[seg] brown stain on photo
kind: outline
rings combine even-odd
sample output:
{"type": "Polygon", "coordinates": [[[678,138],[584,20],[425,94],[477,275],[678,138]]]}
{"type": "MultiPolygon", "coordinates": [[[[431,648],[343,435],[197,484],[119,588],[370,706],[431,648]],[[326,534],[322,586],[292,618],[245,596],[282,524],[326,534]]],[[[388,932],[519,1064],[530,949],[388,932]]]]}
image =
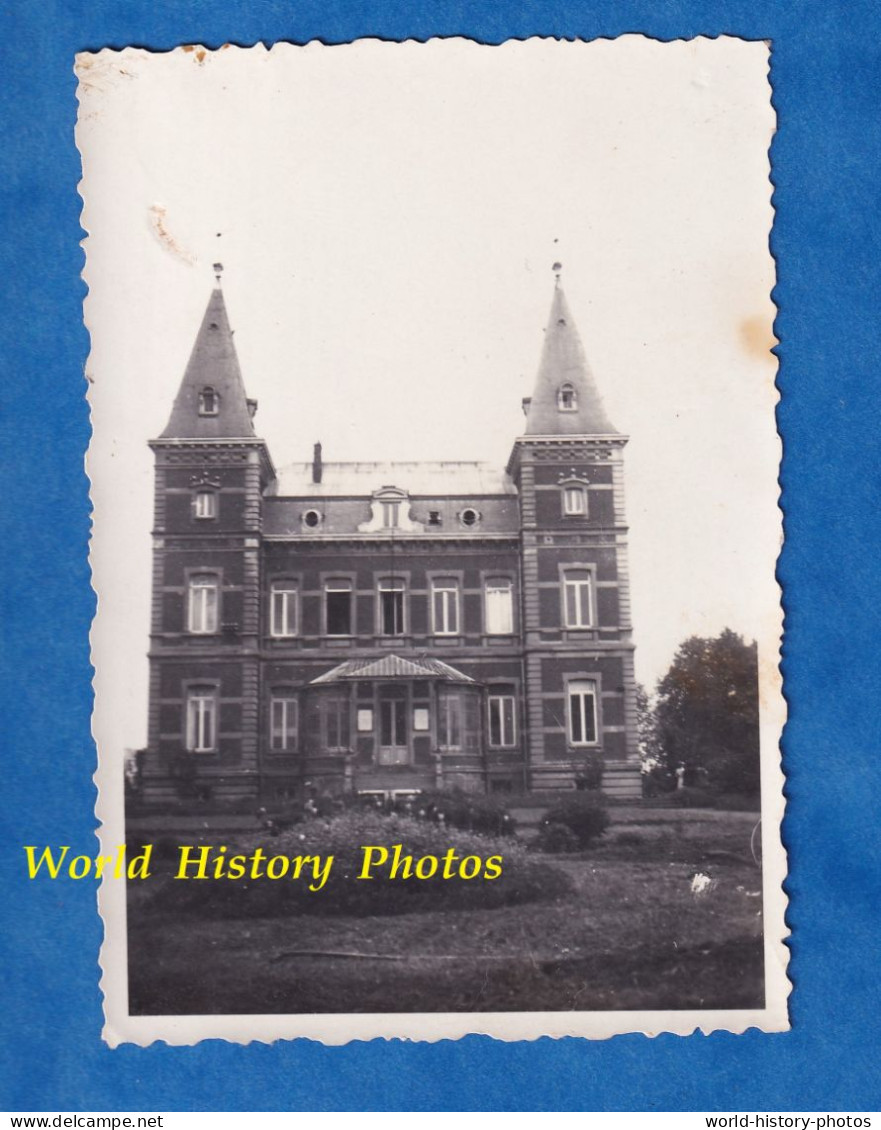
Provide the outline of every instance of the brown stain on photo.
{"type": "Polygon", "coordinates": [[[738,334],[741,345],[749,355],[765,360],[769,358],[771,350],[779,343],[773,332],[772,321],[766,314],[757,314],[744,319],[739,323],[738,334]]]}
{"type": "Polygon", "coordinates": [[[195,262],[195,257],[182,248],[166,226],[166,210],[162,205],[154,204],[148,210],[152,229],[162,246],[177,258],[190,265],[195,262]]]}
{"type": "MultiPolygon", "coordinates": [[[[116,53],[106,50],[96,54],[78,53],[75,59],[74,70],[83,92],[90,93],[102,93],[109,91],[118,76],[128,80],[136,78],[136,73],[121,66],[116,57],[116,53]]],[[[83,121],[97,117],[100,111],[95,110],[83,115],[83,121]]]]}
{"type": "Polygon", "coordinates": [[[774,707],[779,706],[782,687],[782,676],[779,664],[779,656],[772,656],[771,658],[759,657],[757,671],[760,712],[763,714],[774,707]]]}
{"type": "Polygon", "coordinates": [[[183,52],[189,54],[193,54],[196,61],[199,65],[203,65],[208,53],[204,47],[190,44],[188,45],[183,45],[182,48],[183,52]]]}

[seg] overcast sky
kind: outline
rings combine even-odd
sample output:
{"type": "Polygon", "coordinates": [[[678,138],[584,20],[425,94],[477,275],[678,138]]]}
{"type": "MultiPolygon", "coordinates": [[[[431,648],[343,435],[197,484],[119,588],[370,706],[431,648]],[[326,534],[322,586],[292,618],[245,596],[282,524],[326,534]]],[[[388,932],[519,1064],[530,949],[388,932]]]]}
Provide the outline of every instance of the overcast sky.
{"type": "Polygon", "coordinates": [[[456,40],[404,45],[365,41],[349,46],[151,53],[138,50],[81,57],[79,145],[83,153],[93,442],[88,459],[95,507],[93,565],[100,606],[95,628],[96,732],[105,751],[145,744],[152,468],[147,442],[163,429],[213,283],[212,262],[223,261],[225,295],[248,394],[260,401],[256,423],[277,464],[307,459],[319,438],[327,460],[479,459],[504,464],[523,423],[520,400],[531,392],[553,288],[552,262],[562,260],[565,290],[611,419],[631,440],[625,452],[637,676],[651,687],[684,637],[732,628],[773,648],[780,617],[773,570],[780,535],[772,323],[768,147],[773,129],[766,44],[726,39],[667,44],[627,37],[587,44],[537,40],[491,48],[456,40]]]}

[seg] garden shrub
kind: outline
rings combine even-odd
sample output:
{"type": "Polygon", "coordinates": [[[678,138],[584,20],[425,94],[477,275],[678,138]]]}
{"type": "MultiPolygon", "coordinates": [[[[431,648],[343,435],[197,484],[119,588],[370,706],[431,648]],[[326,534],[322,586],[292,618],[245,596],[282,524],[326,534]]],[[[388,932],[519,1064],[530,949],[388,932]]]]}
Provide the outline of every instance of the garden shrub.
{"type": "Polygon", "coordinates": [[[676,788],[676,778],[674,773],[666,767],[657,766],[642,773],[642,794],[644,798],[652,798],[666,796],[672,793],[676,788]]]}
{"type": "Polygon", "coordinates": [[[467,793],[459,789],[445,791],[429,791],[418,794],[409,807],[411,814],[418,816],[424,812],[426,818],[450,827],[488,835],[501,836],[514,835],[515,823],[507,809],[498,799],[485,794],[467,793]]]}
{"type": "Polygon", "coordinates": [[[603,774],[603,763],[602,758],[599,754],[586,757],[581,768],[577,773],[575,779],[575,783],[577,791],[597,791],[601,789],[603,774]]]}
{"type": "Polygon", "coordinates": [[[580,845],[576,837],[569,827],[561,823],[549,822],[541,825],[535,846],[538,850],[553,854],[557,854],[577,851],[580,845]]]}
{"type": "Polygon", "coordinates": [[[571,832],[579,848],[586,847],[604,834],[609,824],[609,815],[604,803],[599,797],[586,793],[577,793],[560,801],[547,811],[541,819],[539,837],[545,828],[555,824],[564,826],[571,832]]]}
{"type": "Polygon", "coordinates": [[[432,910],[483,909],[555,898],[571,892],[571,882],[563,872],[529,856],[524,848],[510,840],[483,836],[400,815],[352,809],[331,818],[310,820],[270,838],[266,834],[241,837],[235,844],[227,842],[226,858],[239,854],[249,856],[260,846],[267,857],[309,855],[335,858],[326,885],[318,891],[309,891],[309,878],[284,878],[174,880],[176,861],[156,869],[149,905],[157,913],[193,912],[203,916],[232,917],[276,917],[294,914],[373,916],[432,910]],[[433,878],[388,878],[388,866],[375,869],[372,880],[357,879],[363,861],[362,846],[373,845],[391,848],[400,843],[403,856],[443,858],[450,847],[461,857],[502,855],[502,873],[497,879],[444,877],[440,868],[433,878]]]}

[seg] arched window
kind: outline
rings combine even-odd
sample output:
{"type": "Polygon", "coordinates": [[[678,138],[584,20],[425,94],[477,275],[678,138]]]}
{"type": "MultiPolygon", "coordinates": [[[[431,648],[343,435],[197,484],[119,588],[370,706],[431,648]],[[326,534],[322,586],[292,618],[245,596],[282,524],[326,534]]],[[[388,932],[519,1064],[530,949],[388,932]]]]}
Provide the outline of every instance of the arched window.
{"type": "Polygon", "coordinates": [[[593,624],[593,574],[588,568],[568,568],[563,571],[563,597],[564,627],[576,629],[590,628],[593,624]]]}
{"type": "Polygon", "coordinates": [[[324,585],[325,599],[325,631],[328,636],[347,636],[352,634],[353,588],[352,581],[347,578],[327,580],[324,585]]]}
{"type": "Polygon", "coordinates": [[[564,411],[577,411],[577,398],[575,390],[571,384],[567,382],[558,389],[557,397],[559,410],[564,411]]]}
{"type": "Polygon", "coordinates": [[[273,581],[271,585],[270,612],[270,633],[273,637],[280,638],[294,636],[297,632],[297,613],[298,591],[296,581],[284,579],[273,581]]]}
{"type": "Polygon", "coordinates": [[[458,579],[452,578],[434,578],[431,583],[432,629],[434,635],[455,635],[459,633],[459,601],[460,591],[458,579]]]}
{"type": "Polygon", "coordinates": [[[380,634],[387,636],[402,635],[405,630],[405,589],[404,580],[397,578],[381,578],[378,583],[378,629],[380,634]]]}
{"type": "Polygon", "coordinates": [[[567,689],[569,742],[571,746],[595,745],[597,741],[597,686],[595,680],[570,680],[567,689]]]}
{"type": "Polygon", "coordinates": [[[443,687],[438,689],[438,744],[441,749],[462,749],[463,713],[463,704],[461,692],[457,689],[443,687]]]}
{"type": "Polygon", "coordinates": [[[186,749],[198,753],[215,751],[217,747],[217,688],[212,686],[194,686],[189,688],[187,695],[186,730],[186,749]]]}
{"type": "Polygon", "coordinates": [[[195,518],[200,519],[212,519],[216,517],[217,513],[217,496],[215,492],[210,490],[200,490],[195,493],[193,500],[193,513],[195,518]]]}
{"type": "Polygon", "coordinates": [[[497,748],[513,747],[516,743],[516,700],[512,688],[493,687],[487,697],[488,721],[488,736],[490,746],[497,748]]]}
{"type": "Polygon", "coordinates": [[[485,622],[487,635],[508,635],[513,633],[513,613],[512,582],[508,577],[487,578],[485,585],[485,622]]]}
{"type": "Polygon", "coordinates": [[[295,691],[287,689],[272,689],[270,701],[270,749],[274,752],[288,752],[295,751],[297,747],[297,725],[298,703],[295,691]]]}
{"type": "Polygon", "coordinates": [[[213,634],[218,631],[219,577],[215,574],[194,574],[189,578],[188,595],[188,631],[193,634],[213,634]]]}
{"type": "Polygon", "coordinates": [[[563,491],[563,506],[564,514],[572,516],[585,515],[587,512],[587,495],[584,487],[577,485],[566,485],[563,491]]]}
{"type": "Polygon", "coordinates": [[[210,386],[206,386],[199,392],[199,416],[217,416],[219,409],[219,396],[215,389],[210,386]]]}
{"type": "Polygon", "coordinates": [[[350,701],[347,693],[337,693],[323,694],[321,698],[321,711],[324,747],[328,750],[347,750],[351,743],[351,734],[350,701]]]}

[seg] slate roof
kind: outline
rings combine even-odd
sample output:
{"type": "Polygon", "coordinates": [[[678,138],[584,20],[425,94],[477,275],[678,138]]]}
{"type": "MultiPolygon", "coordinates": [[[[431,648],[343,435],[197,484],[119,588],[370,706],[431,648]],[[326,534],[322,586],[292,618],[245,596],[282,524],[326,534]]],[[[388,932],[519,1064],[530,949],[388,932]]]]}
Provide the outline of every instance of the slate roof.
{"type": "Polygon", "coordinates": [[[533,395],[527,411],[525,435],[605,435],[618,434],[606,413],[563,291],[558,284],[555,290],[533,395]],[[558,390],[565,382],[572,385],[577,397],[577,411],[560,411],[557,399],[558,390]]]}
{"type": "Polygon", "coordinates": [[[473,679],[440,660],[422,656],[417,659],[408,659],[392,654],[373,659],[353,659],[344,662],[311,681],[312,685],[326,684],[363,679],[440,679],[452,683],[474,684],[473,679]]]}
{"type": "Polygon", "coordinates": [[[185,371],[167,426],[162,434],[162,439],[179,438],[211,439],[216,438],[253,438],[255,434],[222,291],[217,287],[212,292],[185,371]],[[219,410],[215,416],[199,416],[199,392],[207,386],[212,387],[219,396],[219,410]]]}
{"type": "Polygon", "coordinates": [[[312,483],[312,462],[289,463],[277,470],[277,480],[269,492],[280,497],[368,496],[385,486],[399,487],[412,495],[432,497],[462,496],[516,495],[516,487],[505,471],[492,463],[439,461],[435,462],[324,462],[322,466],[322,483],[312,483]]]}

